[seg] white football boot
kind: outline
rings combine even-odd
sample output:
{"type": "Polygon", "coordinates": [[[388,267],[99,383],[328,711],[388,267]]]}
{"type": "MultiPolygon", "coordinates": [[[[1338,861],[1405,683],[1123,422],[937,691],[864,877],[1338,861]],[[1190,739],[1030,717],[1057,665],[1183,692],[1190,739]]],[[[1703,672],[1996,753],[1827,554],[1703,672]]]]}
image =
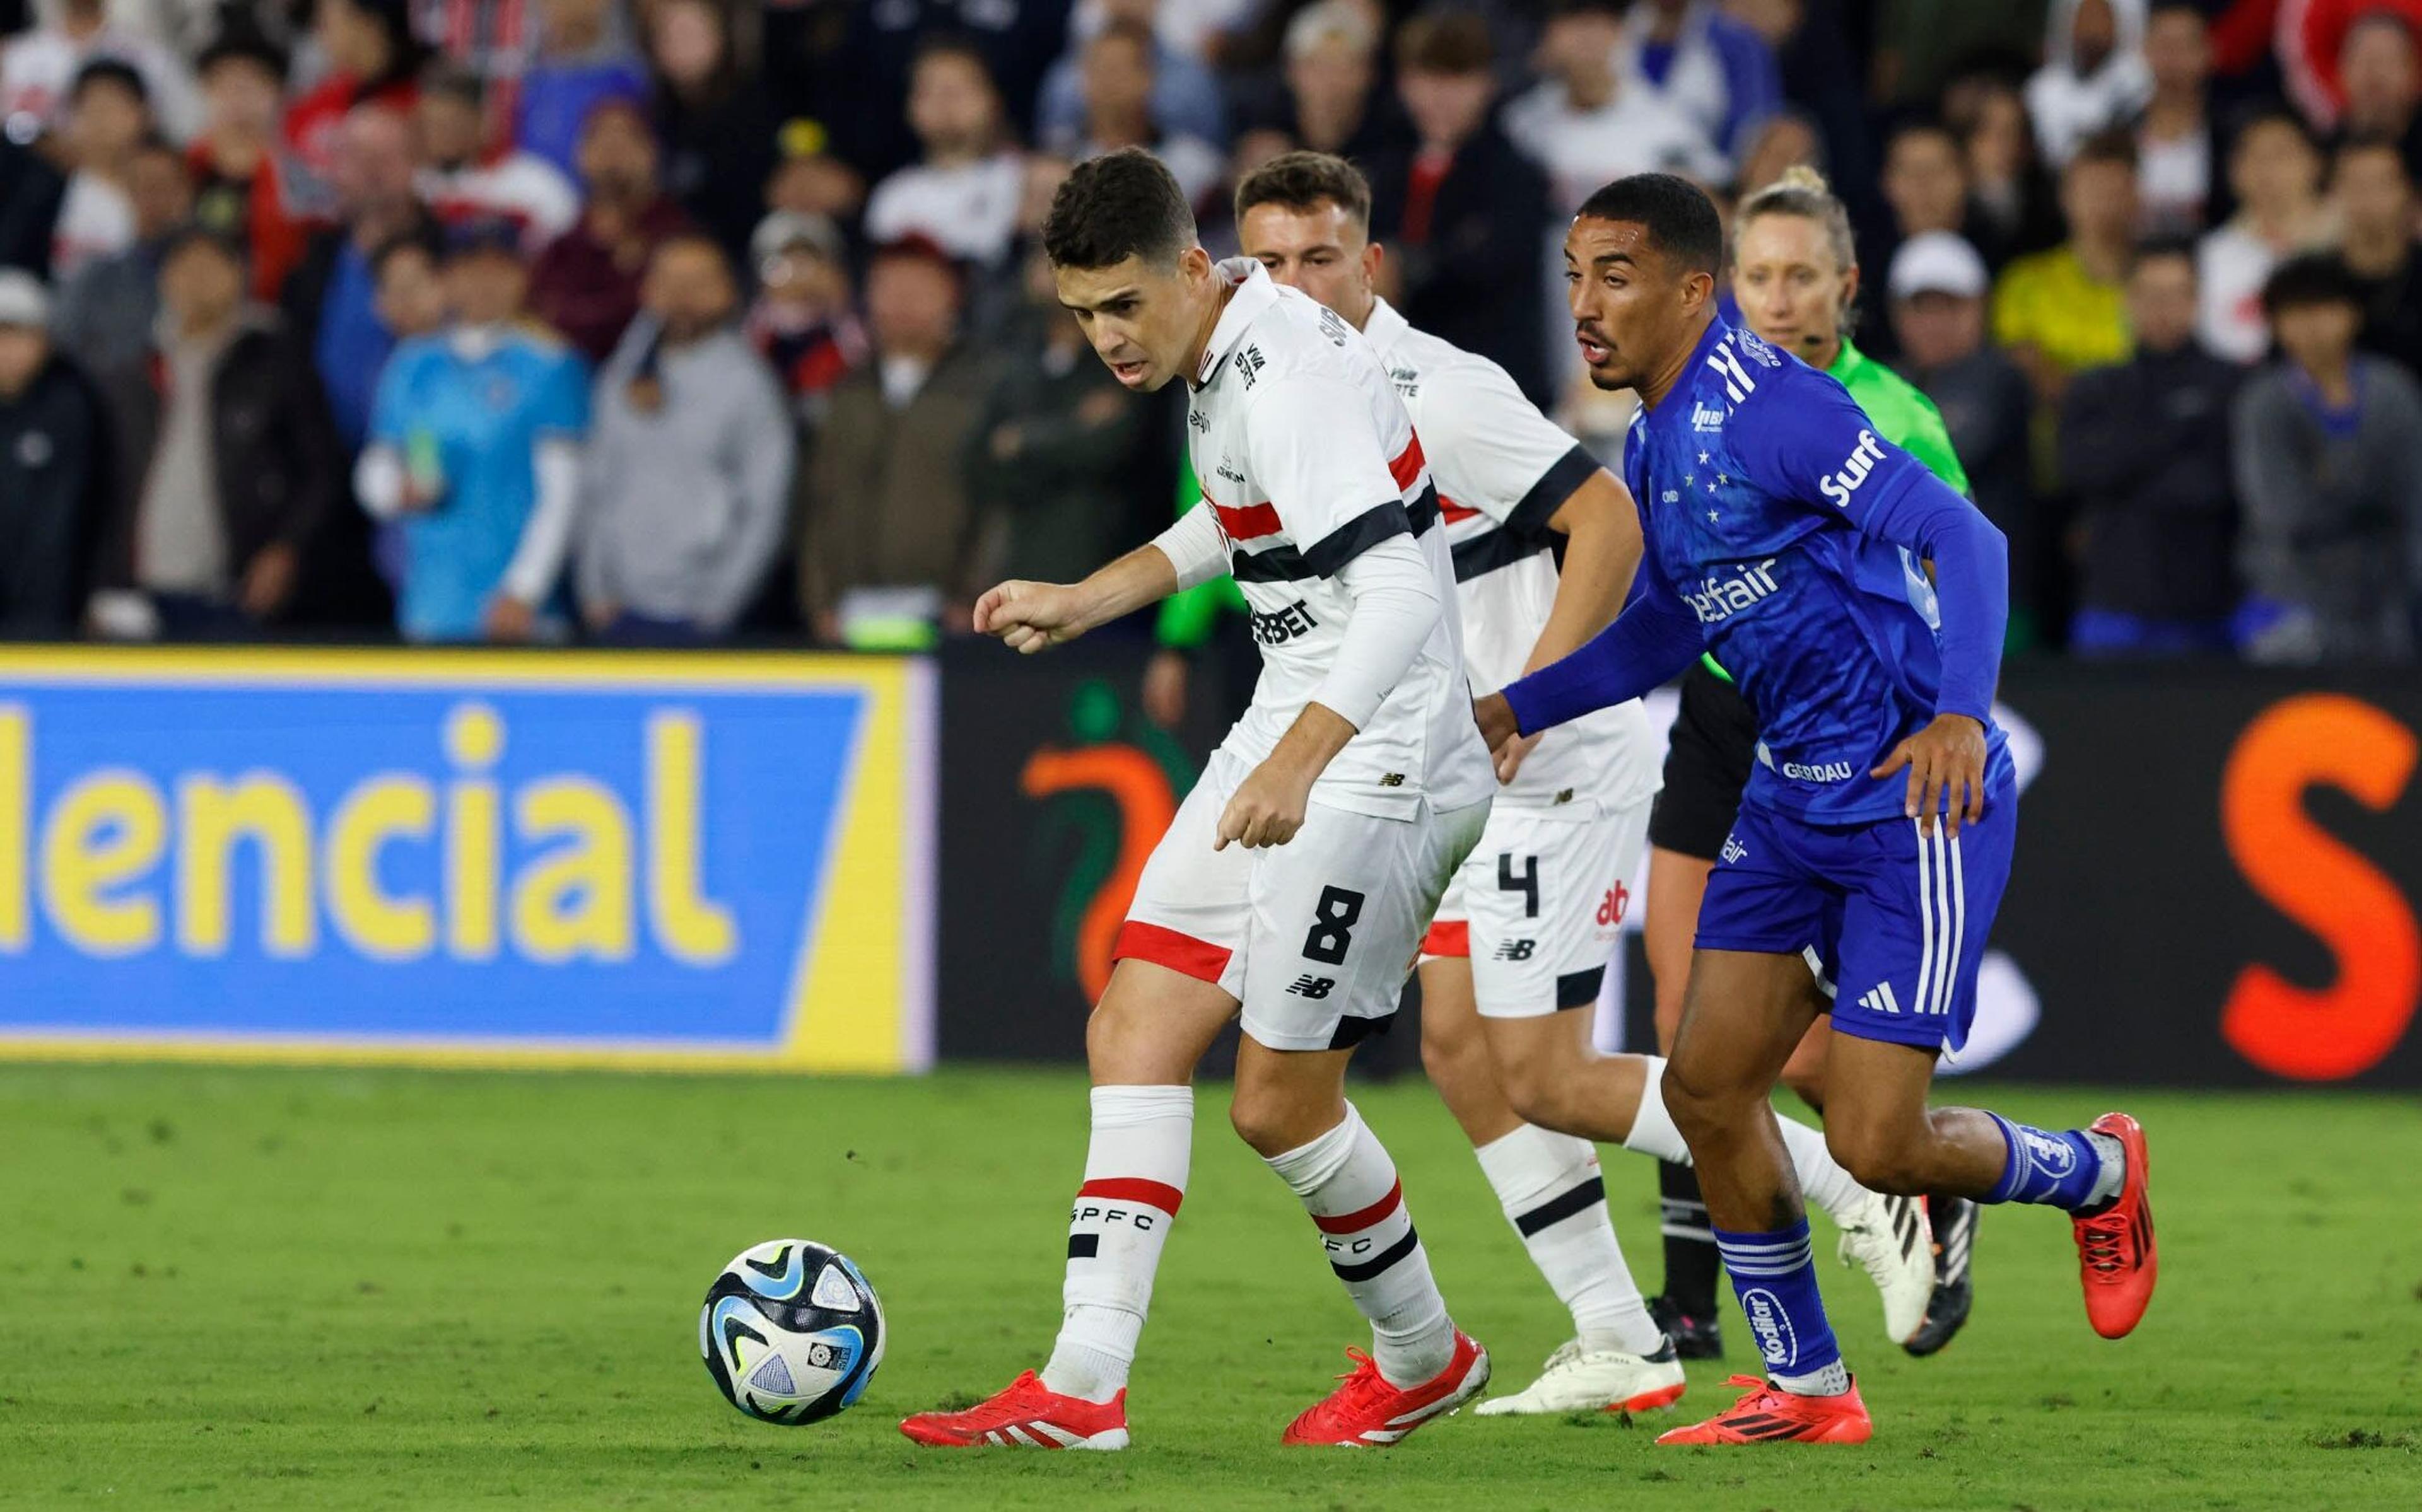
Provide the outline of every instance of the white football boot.
{"type": "Polygon", "coordinates": [[[1680,1398],[1685,1389],[1684,1372],[1670,1338],[1655,1353],[1647,1357],[1613,1350],[1583,1350],[1577,1339],[1565,1343],[1550,1355],[1539,1378],[1519,1393],[1487,1399],[1474,1409],[1476,1415],[1530,1415],[1599,1410],[1639,1411],[1669,1406],[1680,1398]]]}
{"type": "Polygon", "coordinates": [[[1837,1252],[1843,1265],[1863,1268],[1879,1290],[1887,1334],[1895,1343],[1906,1343],[1922,1327],[1934,1285],[1933,1242],[1925,1206],[1921,1198],[1867,1193],[1862,1204],[1835,1217],[1841,1234],[1837,1252]]]}

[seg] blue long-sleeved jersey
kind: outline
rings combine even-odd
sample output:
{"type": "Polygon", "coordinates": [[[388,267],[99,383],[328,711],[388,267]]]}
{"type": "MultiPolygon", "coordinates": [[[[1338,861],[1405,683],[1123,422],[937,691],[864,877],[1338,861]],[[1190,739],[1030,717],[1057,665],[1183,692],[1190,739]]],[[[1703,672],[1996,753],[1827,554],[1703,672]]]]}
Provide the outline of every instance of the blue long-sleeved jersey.
{"type": "Polygon", "coordinates": [[[1503,690],[1525,734],[1642,694],[1676,674],[1704,648],[1732,671],[1759,719],[1761,740],[1744,802],[1819,823],[1860,823],[1903,815],[1907,773],[1878,781],[1868,773],[1898,742],[1943,712],[1973,715],[1988,726],[1988,787],[2006,786],[2010,772],[2003,734],[1990,717],[2006,615],[2006,544],[1990,521],[1901,448],[1878,437],[1862,411],[1834,379],[1718,319],[1704,335],[1672,393],[1633,420],[1624,467],[1647,536],[1641,588],[1616,622],[1579,651],[1503,690]]]}

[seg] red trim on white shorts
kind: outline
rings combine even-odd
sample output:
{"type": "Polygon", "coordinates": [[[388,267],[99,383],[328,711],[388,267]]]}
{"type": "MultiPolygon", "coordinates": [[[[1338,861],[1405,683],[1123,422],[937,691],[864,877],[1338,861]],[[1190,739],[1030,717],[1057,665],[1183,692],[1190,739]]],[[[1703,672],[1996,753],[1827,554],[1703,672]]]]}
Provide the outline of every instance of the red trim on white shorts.
{"type": "Polygon", "coordinates": [[[1112,961],[1127,959],[1146,960],[1188,976],[1216,985],[1220,981],[1234,951],[1144,920],[1128,919],[1123,923],[1112,950],[1112,961]]]}

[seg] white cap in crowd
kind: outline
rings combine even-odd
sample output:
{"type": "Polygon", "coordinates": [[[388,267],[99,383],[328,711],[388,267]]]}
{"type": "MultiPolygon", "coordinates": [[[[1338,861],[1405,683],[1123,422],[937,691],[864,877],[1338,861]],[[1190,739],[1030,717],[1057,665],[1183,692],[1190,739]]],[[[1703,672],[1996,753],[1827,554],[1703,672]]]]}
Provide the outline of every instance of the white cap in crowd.
{"type": "Polygon", "coordinates": [[[50,316],[50,298],[41,282],[25,271],[0,268],[0,327],[47,327],[50,316]]]}
{"type": "Polygon", "coordinates": [[[1990,284],[1983,259],[1967,241],[1952,231],[1930,231],[1910,239],[1898,249],[1892,260],[1887,280],[1889,295],[1895,301],[1909,299],[1920,293],[1933,292],[1972,299],[1984,297],[1990,284]]]}

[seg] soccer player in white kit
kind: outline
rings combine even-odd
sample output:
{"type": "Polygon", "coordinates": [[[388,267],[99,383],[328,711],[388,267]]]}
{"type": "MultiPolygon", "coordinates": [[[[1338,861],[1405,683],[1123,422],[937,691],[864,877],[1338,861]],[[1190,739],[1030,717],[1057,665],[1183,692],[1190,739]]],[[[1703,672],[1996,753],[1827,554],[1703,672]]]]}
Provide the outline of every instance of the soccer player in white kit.
{"type": "MultiPolygon", "coordinates": [[[[1615,1141],[1661,1159],[1689,1160],[1659,1094],[1661,1057],[1596,1054],[1590,1038],[1593,1012],[1642,853],[1661,750],[1644,712],[1636,702],[1599,711],[1514,751],[1481,843],[1460,867],[1423,943],[1423,1060],[1532,1258],[1573,1315],[1576,1333],[1527,1390],[1483,1403],[1481,1414],[1663,1407],[1682,1395],[1684,1372],[1669,1342],[1648,1315],[1611,1229],[1593,1140],[1615,1141]]],[[[1242,180],[1235,198],[1241,245],[1280,281],[1314,296],[1372,340],[1412,414],[1439,489],[1473,688],[1483,694],[1587,642],[1619,610],[1643,548],[1637,511],[1625,487],[1529,402],[1498,365],[1414,329],[1372,288],[1384,252],[1368,239],[1369,186],[1350,164],[1324,153],[1288,152],[1242,180]]],[[[1785,1119],[1785,1137],[1805,1187],[1844,1230],[1843,1258],[1864,1267],[1884,1296],[1887,1332],[1901,1339],[1919,1325],[1933,1278],[1921,1206],[1860,1188],[1827,1152],[1820,1132],[1785,1119]]]]}
{"type": "Polygon", "coordinates": [[[1487,1381],[1488,1356],[1449,1319],[1389,1155],[1343,1094],[1351,1047],[1392,1017],[1423,933],[1453,873],[1481,836],[1496,783],[1473,721],[1438,497],[1408,414],[1369,343],[1336,315],[1243,259],[1213,265],[1168,169],[1142,151],[1119,151],[1078,165],[1057,194],[1044,231],[1059,295],[1121,382],[1145,392],[1182,378],[1191,389],[1188,440],[1206,497],[1166,533],[1075,585],[1005,582],[978,600],[974,628],[1035,652],[1223,572],[1240,582],[1265,661],[1251,707],[1224,740],[1146,866],[1116,945],[1113,975],[1088,1024],[1093,1137],[1069,1226],[1062,1328],[1048,1364],[972,1410],[911,1416],[902,1430],[920,1444],[1115,1448],[1126,1445],[1125,1386],[1162,1246],[1181,1204],[1189,1163],[1193,1069],[1219,1032],[1242,1011],[1232,1122],[1306,1206],[1332,1269],[1372,1327],[1373,1344],[1338,1388],[1287,1426],[1287,1443],[1387,1446],[1475,1395],[1487,1381]]]}

